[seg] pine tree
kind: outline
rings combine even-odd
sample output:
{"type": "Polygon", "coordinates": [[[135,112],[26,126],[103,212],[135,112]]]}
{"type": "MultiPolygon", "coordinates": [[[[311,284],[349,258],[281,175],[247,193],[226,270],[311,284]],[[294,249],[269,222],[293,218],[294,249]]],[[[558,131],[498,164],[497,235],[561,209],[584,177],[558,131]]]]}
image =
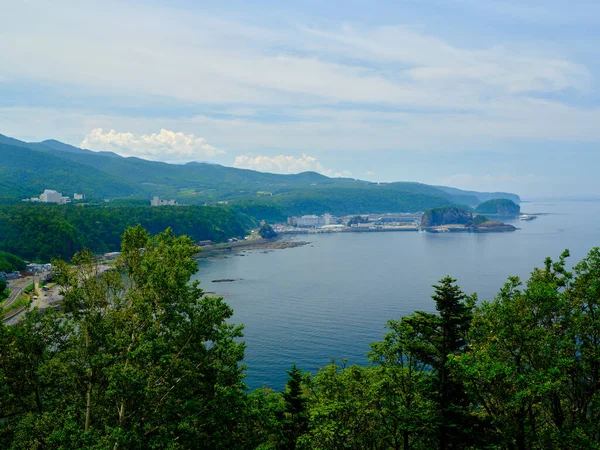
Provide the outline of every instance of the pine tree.
{"type": "Polygon", "coordinates": [[[286,389],[282,394],[284,402],[284,442],[282,448],[289,449],[295,449],[298,437],[306,431],[308,422],[307,409],[307,398],[303,393],[302,387],[303,381],[303,372],[293,363],[291,370],[287,371],[289,378],[286,384],[286,389]]]}
{"type": "Polygon", "coordinates": [[[476,300],[476,296],[468,296],[455,284],[456,280],[450,277],[446,277],[434,286],[435,292],[432,298],[436,303],[436,309],[439,314],[433,314],[420,311],[403,319],[416,333],[419,338],[414,340],[409,351],[430,366],[433,375],[432,380],[436,394],[433,400],[437,405],[439,422],[438,427],[439,448],[443,450],[455,448],[463,448],[467,445],[476,443],[479,425],[469,410],[469,398],[462,382],[452,369],[449,360],[461,354],[464,350],[476,300]]]}

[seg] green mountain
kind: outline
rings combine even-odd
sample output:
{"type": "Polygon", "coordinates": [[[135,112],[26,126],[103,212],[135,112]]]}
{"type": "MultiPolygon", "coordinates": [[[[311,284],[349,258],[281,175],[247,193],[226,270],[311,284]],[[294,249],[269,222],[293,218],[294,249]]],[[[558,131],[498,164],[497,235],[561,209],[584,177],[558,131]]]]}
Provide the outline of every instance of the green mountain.
{"type": "Polygon", "coordinates": [[[72,196],[74,192],[83,192],[90,196],[99,198],[106,197],[122,197],[134,195],[140,191],[127,182],[90,166],[73,161],[63,157],[64,153],[49,154],[38,151],[22,146],[8,145],[0,142],[0,198],[16,200],[29,197],[38,196],[46,189],[55,189],[66,195],[72,196]]]}
{"type": "Polygon", "coordinates": [[[512,201],[507,199],[495,199],[493,200],[489,200],[477,206],[478,207],[474,210],[478,213],[485,214],[492,214],[502,216],[516,216],[520,214],[520,206],[512,201]]]}
{"type": "Polygon", "coordinates": [[[219,202],[227,202],[240,212],[265,220],[281,219],[288,215],[330,212],[334,214],[345,214],[369,212],[408,212],[443,206],[456,205],[477,206],[485,196],[494,195],[410,182],[375,183],[347,178],[330,178],[314,172],[287,175],[267,173],[221,166],[216,164],[194,162],[182,165],[145,160],[133,157],[126,158],[110,152],[97,152],[81,149],[51,139],[37,143],[28,143],[0,135],[0,201],[17,200],[24,197],[39,195],[44,189],[55,189],[69,196],[74,192],[84,192],[89,199],[111,198],[136,199],[148,199],[155,195],[176,199],[185,204],[213,204],[219,202]]]}
{"type": "Polygon", "coordinates": [[[464,196],[474,198],[476,199],[476,203],[463,202],[471,206],[475,206],[479,203],[497,199],[507,199],[512,201],[517,204],[521,202],[520,196],[516,194],[509,193],[503,192],[483,192],[469,191],[461,190],[456,188],[444,186],[435,186],[435,187],[448,193],[455,196],[464,196]]]}

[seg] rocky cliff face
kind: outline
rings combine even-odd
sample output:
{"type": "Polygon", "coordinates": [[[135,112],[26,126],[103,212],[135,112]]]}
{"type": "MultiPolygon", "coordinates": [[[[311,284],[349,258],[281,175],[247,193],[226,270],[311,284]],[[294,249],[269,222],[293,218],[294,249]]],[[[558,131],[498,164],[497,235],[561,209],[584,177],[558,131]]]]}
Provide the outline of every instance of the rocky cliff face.
{"type": "Polygon", "coordinates": [[[456,224],[466,224],[473,220],[471,212],[465,209],[457,207],[443,207],[426,210],[421,221],[421,227],[429,227],[456,224]]]}

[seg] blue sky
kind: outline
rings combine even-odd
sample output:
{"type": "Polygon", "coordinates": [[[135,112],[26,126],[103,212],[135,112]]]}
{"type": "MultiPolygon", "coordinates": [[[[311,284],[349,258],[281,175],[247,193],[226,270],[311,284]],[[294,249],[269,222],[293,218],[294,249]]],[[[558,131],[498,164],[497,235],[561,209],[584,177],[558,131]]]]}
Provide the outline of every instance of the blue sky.
{"type": "Polygon", "coordinates": [[[258,1],[199,2],[195,1],[104,2],[0,2],[0,56],[0,133],[30,141],[52,138],[94,150],[111,150],[121,154],[171,162],[210,161],[233,166],[288,173],[306,170],[377,181],[408,180],[482,190],[509,190],[528,198],[562,196],[596,196],[600,191],[600,178],[596,174],[600,161],[600,1],[407,0],[390,2],[258,1]]]}

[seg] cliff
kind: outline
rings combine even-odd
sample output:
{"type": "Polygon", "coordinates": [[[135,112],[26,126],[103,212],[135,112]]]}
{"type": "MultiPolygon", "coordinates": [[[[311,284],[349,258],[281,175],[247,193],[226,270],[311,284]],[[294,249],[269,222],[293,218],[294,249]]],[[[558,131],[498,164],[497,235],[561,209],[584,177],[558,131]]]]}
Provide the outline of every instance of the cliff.
{"type": "Polygon", "coordinates": [[[420,226],[423,227],[431,227],[445,225],[465,225],[472,221],[473,217],[470,211],[459,207],[452,207],[443,207],[430,209],[426,210],[422,218],[420,226]]]}
{"type": "Polygon", "coordinates": [[[510,200],[506,199],[493,199],[480,204],[475,210],[477,213],[484,214],[490,214],[502,216],[518,216],[520,213],[520,206],[510,200]]]}

